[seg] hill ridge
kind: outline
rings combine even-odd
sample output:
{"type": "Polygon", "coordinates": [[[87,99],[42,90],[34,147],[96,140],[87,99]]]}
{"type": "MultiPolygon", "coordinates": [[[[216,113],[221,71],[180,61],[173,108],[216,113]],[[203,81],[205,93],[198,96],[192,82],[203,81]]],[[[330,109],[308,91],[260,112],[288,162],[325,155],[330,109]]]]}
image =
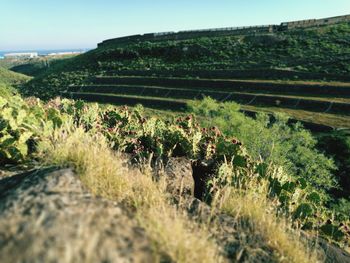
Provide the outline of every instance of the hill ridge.
{"type": "Polygon", "coordinates": [[[106,40],[98,44],[98,48],[99,47],[110,44],[120,43],[121,42],[140,41],[163,40],[179,40],[190,39],[196,37],[207,37],[231,35],[242,35],[268,33],[273,33],[301,28],[309,28],[323,26],[333,25],[341,23],[350,22],[350,15],[345,15],[341,16],[337,16],[318,19],[312,19],[293,21],[287,22],[283,22],[279,25],[274,24],[253,26],[229,27],[206,29],[190,30],[163,32],[140,34],[134,35],[115,38],[106,40]]]}

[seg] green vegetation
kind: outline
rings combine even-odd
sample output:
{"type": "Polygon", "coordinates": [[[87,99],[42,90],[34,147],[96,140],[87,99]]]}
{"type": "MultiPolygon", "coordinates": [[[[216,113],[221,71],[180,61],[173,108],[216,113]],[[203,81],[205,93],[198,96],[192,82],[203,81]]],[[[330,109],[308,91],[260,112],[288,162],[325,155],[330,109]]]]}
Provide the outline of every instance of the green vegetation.
{"type": "Polygon", "coordinates": [[[31,79],[31,78],[25,75],[17,73],[14,72],[0,67],[0,84],[12,86],[17,86],[23,84],[31,79]]]}
{"type": "Polygon", "coordinates": [[[186,100],[197,99],[205,96],[209,96],[220,101],[234,101],[246,105],[268,106],[273,105],[286,109],[293,109],[306,110],[316,112],[322,112],[333,113],[344,115],[349,115],[350,109],[350,100],[346,97],[350,96],[350,86],[341,86],[327,85],[327,86],[295,84],[296,85],[268,83],[264,82],[260,83],[244,81],[195,79],[171,78],[138,77],[98,77],[92,80],[93,85],[71,86],[66,90],[69,94],[73,93],[77,98],[92,97],[97,93],[106,97],[113,95],[121,95],[151,97],[166,99],[172,98],[186,100]]]}
{"type": "Polygon", "coordinates": [[[190,112],[194,112],[197,116],[202,116],[201,121],[202,125],[216,125],[226,134],[230,136],[235,136],[243,142],[249,153],[256,160],[262,160],[280,165],[286,172],[290,176],[297,178],[305,178],[314,187],[313,190],[319,193],[329,208],[335,211],[337,218],[345,218],[350,219],[348,211],[349,203],[348,180],[350,151],[349,134],[343,131],[319,134],[316,140],[309,131],[305,130],[298,123],[291,126],[287,124],[288,117],[282,114],[276,114],[276,120],[272,123],[266,114],[260,113],[255,120],[250,118],[239,112],[240,106],[234,103],[218,103],[208,97],[202,101],[195,101],[190,103],[190,112]],[[328,154],[327,157],[319,150],[328,154]],[[335,163],[334,163],[331,158],[335,159],[335,163]]]}
{"type": "Polygon", "coordinates": [[[16,73],[6,69],[0,67],[0,94],[7,97],[16,92],[16,88],[22,85],[30,80],[31,78],[22,74],[16,73]]]}
{"type": "Polygon", "coordinates": [[[196,115],[204,117],[202,121],[204,126],[210,125],[217,125],[226,135],[239,137],[255,160],[262,160],[280,165],[291,175],[298,178],[305,177],[319,191],[330,189],[336,185],[332,176],[332,172],[335,168],[335,165],[323,155],[318,153],[315,147],[316,141],[310,133],[297,124],[290,127],[287,123],[289,117],[281,115],[276,115],[277,119],[272,125],[269,118],[266,114],[261,113],[254,119],[247,117],[239,111],[240,109],[239,105],[234,103],[217,103],[214,99],[207,98],[202,101],[195,101],[190,104],[190,108],[196,115]]]}
{"type": "MultiPolygon", "coordinates": [[[[134,105],[135,102],[144,104],[147,107],[180,110],[184,108],[183,103],[189,100],[202,98],[204,96],[209,96],[220,101],[234,101],[240,103],[243,111],[254,112],[265,111],[270,113],[283,112],[297,120],[305,121],[307,126],[317,130],[321,130],[330,129],[330,127],[341,128],[350,127],[349,114],[350,106],[348,99],[350,88],[331,85],[323,86],[286,86],[282,87],[277,85],[272,89],[280,90],[275,92],[269,91],[263,82],[258,84],[262,86],[258,88],[254,82],[249,82],[250,87],[245,84],[238,84],[234,81],[201,80],[175,79],[171,78],[165,79],[161,78],[139,77],[99,77],[92,80],[94,84],[78,86],[74,85],[67,88],[67,92],[61,94],[68,97],[103,103],[125,104],[134,105]],[[300,96],[290,96],[289,93],[296,94],[301,93],[300,96]],[[304,94],[303,90],[309,93],[304,94]]],[[[240,80],[238,83],[247,83],[240,80]]]]}
{"type": "MultiPolygon", "coordinates": [[[[127,204],[136,212],[139,223],[153,243],[154,257],[154,262],[165,262],[169,261],[186,263],[195,262],[222,262],[222,258],[219,254],[218,248],[212,239],[208,239],[209,234],[207,229],[203,226],[190,220],[169,204],[164,188],[155,182],[149,174],[142,174],[136,170],[130,170],[125,167],[125,162],[119,154],[112,151],[104,136],[98,133],[87,133],[82,129],[69,126],[56,131],[44,141],[40,145],[41,160],[47,164],[62,167],[73,167],[85,184],[94,194],[127,204]]],[[[79,101],[76,105],[79,109],[82,105],[79,101]]],[[[70,110],[76,110],[72,104],[70,110]]]]}
{"type": "Polygon", "coordinates": [[[336,175],[337,178],[339,178],[341,189],[335,192],[335,195],[339,198],[345,198],[350,196],[350,188],[349,190],[350,179],[349,175],[350,171],[350,135],[349,131],[345,130],[341,130],[339,131],[335,131],[331,133],[327,133],[317,134],[318,142],[318,147],[325,152],[334,159],[338,168],[336,175]]]}
{"type": "Polygon", "coordinates": [[[15,72],[34,77],[45,73],[49,68],[77,55],[65,55],[63,56],[58,56],[44,57],[25,59],[27,58],[22,58],[18,59],[14,58],[7,58],[0,61],[0,67],[8,69],[15,72]]]}
{"type": "MultiPolygon", "coordinates": [[[[182,157],[190,160],[196,185],[195,196],[211,206],[211,212],[218,211],[236,218],[248,247],[266,247],[274,261],[287,258],[294,262],[312,262],[317,260],[311,248],[295,236],[301,230],[320,236],[345,247],[349,247],[350,201],[349,197],[350,149],[349,133],[342,130],[313,135],[299,123],[291,122],[284,112],[299,120],[304,120],[333,127],[349,127],[350,85],[346,82],[350,73],[349,60],[350,24],[344,24],[313,29],[298,30],[267,35],[219,37],[174,41],[139,42],[106,45],[74,58],[55,62],[50,67],[37,64],[17,66],[16,69],[37,76],[19,90],[25,95],[47,99],[46,103],[34,98],[26,99],[6,93],[0,95],[0,164],[16,164],[35,160],[50,165],[73,167],[88,187],[96,194],[125,203],[136,211],[141,225],[154,242],[156,251],[176,262],[209,262],[221,260],[217,240],[208,238],[212,225],[193,221],[180,213],[152,173],[157,165],[165,164],[170,157],[182,157]],[[204,75],[226,71],[256,72],[261,69],[267,79],[243,80],[217,79],[204,75]],[[136,106],[131,109],[64,99],[48,100],[58,95],[89,101],[136,106]],[[142,171],[129,174],[121,160],[120,153],[129,158],[128,162],[142,171]],[[275,79],[277,70],[296,73],[295,77],[275,79]],[[255,118],[246,117],[241,110],[257,111],[255,118]],[[169,222],[173,222],[175,232],[169,231],[169,222]],[[295,80],[306,74],[310,77],[300,80],[295,80]],[[145,109],[139,103],[154,110],[145,109]],[[242,107],[232,101],[242,103],[242,107]]],[[[4,86],[19,85],[26,81],[4,70],[4,86]]],[[[208,224],[214,224],[209,215],[208,224]]]]}
{"type": "Polygon", "coordinates": [[[345,24],[316,29],[302,30],[287,32],[283,32],[271,35],[219,37],[177,41],[140,42],[106,46],[101,47],[54,66],[27,86],[27,94],[48,98],[57,95],[69,85],[74,84],[81,84],[87,77],[121,70],[148,69],[173,70],[177,69],[200,70],[228,69],[233,70],[279,69],[294,70],[302,72],[335,74],[339,77],[348,75],[350,71],[348,62],[349,46],[349,36],[350,26],[345,24]]]}
{"type": "Polygon", "coordinates": [[[347,44],[349,40],[348,35],[350,28],[348,24],[319,29],[313,29],[279,33],[274,35],[244,36],[203,38],[191,40],[131,43],[119,47],[111,46],[102,47],[93,54],[97,57],[100,67],[105,70],[116,69],[142,69],[146,68],[159,69],[240,69],[273,68],[291,68],[297,70],[309,72],[335,73],[341,75],[349,72],[346,54],[350,53],[347,44]]]}
{"type": "MultiPolygon", "coordinates": [[[[267,188],[261,196],[277,203],[276,210],[293,218],[296,226],[317,230],[322,234],[339,242],[344,242],[347,235],[345,224],[347,219],[339,226],[339,218],[335,218],[325,205],[330,201],[326,191],[335,185],[330,173],[334,167],[332,162],[314,149],[315,142],[309,133],[299,127],[289,128],[282,119],[268,129],[266,119],[250,120],[237,112],[237,105],[233,104],[218,105],[207,99],[198,105],[191,104],[194,112],[206,117],[211,116],[210,125],[217,124],[222,127],[223,133],[217,127],[203,128],[197,123],[192,115],[172,121],[163,121],[154,117],[144,118],[141,105],[130,111],[126,107],[120,108],[108,107],[100,108],[97,104],[87,105],[81,101],[55,100],[45,105],[34,99],[26,102],[15,96],[9,99],[2,98],[1,105],[2,109],[0,117],[2,139],[0,145],[1,163],[13,163],[29,160],[38,154],[37,144],[44,148],[53,141],[49,138],[61,128],[70,130],[74,127],[80,127],[93,136],[98,135],[106,139],[112,150],[129,154],[132,161],[137,163],[154,162],[171,157],[186,157],[192,160],[194,177],[204,183],[201,187],[196,189],[196,196],[210,203],[216,199],[218,189],[228,186],[245,191],[250,191],[267,188]],[[330,219],[335,220],[332,226],[333,231],[324,230],[330,219]],[[232,136],[240,136],[244,145],[237,138],[232,136]],[[251,136],[255,136],[259,140],[253,141],[251,136]],[[222,122],[230,116],[229,122],[222,122]],[[231,123],[231,128],[225,123],[231,123]]],[[[80,154],[68,151],[67,154],[80,154]]]]}
{"type": "Polygon", "coordinates": [[[46,108],[36,99],[32,99],[25,102],[18,96],[9,96],[11,97],[0,96],[0,108],[1,112],[0,117],[0,164],[13,163],[18,163],[24,161],[27,157],[27,156],[35,151],[35,146],[39,139],[49,135],[53,129],[60,126],[66,119],[55,109],[50,107],[46,108]]]}
{"type": "Polygon", "coordinates": [[[165,103],[153,103],[171,99],[182,100],[200,99],[204,95],[220,100],[234,101],[243,105],[242,110],[284,112],[295,119],[335,128],[349,127],[349,84],[343,82],[349,74],[347,67],[349,24],[343,24],[320,28],[276,33],[272,35],[217,37],[175,41],[134,42],[102,46],[82,55],[56,64],[30,82],[20,91],[29,96],[33,95],[46,99],[52,98],[67,90],[76,94],[62,94],[69,97],[107,103],[126,104],[144,103],[148,107],[178,110],[184,107],[182,103],[172,105],[165,103]],[[212,78],[229,78],[233,71],[233,77],[240,80],[218,80],[212,78]],[[264,79],[250,79],[260,74],[264,79]],[[250,77],[249,81],[242,80],[242,76],[250,77]],[[329,82],[338,78],[338,82],[329,82]],[[309,81],[316,78],[320,81],[309,81]]]}
{"type": "MultiPolygon", "coordinates": [[[[226,185],[246,191],[250,191],[260,185],[261,190],[269,184],[268,188],[275,187],[275,182],[284,182],[283,187],[289,190],[288,194],[301,200],[308,197],[307,193],[300,196],[302,189],[296,190],[286,186],[292,183],[282,178],[280,173],[260,162],[255,162],[246,154],[244,149],[236,139],[232,141],[221,134],[218,129],[206,130],[197,125],[191,116],[183,120],[178,120],[173,123],[167,123],[155,118],[145,119],[142,115],[142,108],[138,107],[133,112],[125,108],[109,108],[101,109],[96,105],[87,105],[80,101],[56,100],[42,106],[39,101],[23,101],[17,96],[5,102],[5,108],[16,110],[19,105],[29,113],[40,109],[44,113],[55,112],[54,117],[46,121],[41,114],[30,117],[48,124],[50,128],[36,136],[32,134],[20,143],[32,144],[34,149],[29,157],[37,159],[46,164],[64,167],[69,166],[74,168],[88,187],[96,194],[129,204],[136,209],[140,224],[154,242],[156,255],[162,259],[163,255],[177,262],[218,262],[222,260],[214,240],[208,238],[208,230],[203,223],[196,223],[177,211],[175,207],[169,204],[168,198],[161,185],[145,174],[137,172],[127,172],[119,157],[118,152],[130,153],[134,161],[138,160],[142,164],[144,160],[154,160],[171,156],[186,156],[193,159],[197,165],[203,161],[212,162],[213,169],[219,173],[206,187],[206,193],[214,198],[220,189],[226,185]]],[[[282,244],[268,245],[272,236],[262,233],[267,246],[272,250],[272,259],[281,255],[295,262],[315,262],[316,258],[303,248],[301,241],[291,232],[288,239],[291,247],[282,244]]],[[[280,204],[282,210],[298,209],[299,202],[294,205],[280,204]]],[[[7,162],[18,162],[18,157],[7,156],[1,160],[7,162]]],[[[13,133],[13,127],[9,124],[1,132],[13,133]]],[[[252,233],[251,237],[254,242],[261,239],[259,233],[252,233]]],[[[7,115],[1,111],[1,122],[6,121],[7,115]]],[[[269,222],[278,221],[272,213],[269,222]]],[[[262,192],[261,198],[267,198],[270,194],[262,192]]],[[[271,201],[278,197],[277,193],[270,196],[271,201]]],[[[282,236],[285,229],[281,228],[277,232],[282,236]]],[[[0,144],[2,152],[8,145],[0,144]]],[[[256,218],[253,214],[251,221],[256,222],[256,218]]],[[[299,221],[307,218],[297,216],[299,221]]],[[[241,231],[249,231],[243,227],[241,231]]],[[[242,219],[247,217],[246,213],[242,219]]],[[[28,126],[28,122],[23,122],[28,126]]]]}
{"type": "MultiPolygon", "coordinates": [[[[198,222],[188,217],[174,207],[163,187],[161,182],[156,182],[146,171],[150,169],[144,169],[143,174],[135,170],[128,170],[122,161],[122,157],[111,152],[104,138],[97,134],[88,134],[81,129],[66,129],[55,132],[48,142],[42,145],[41,154],[48,165],[69,166],[75,168],[85,184],[96,194],[104,197],[131,205],[136,213],[140,225],[154,244],[153,250],[156,262],[226,262],[215,239],[210,236],[211,230],[217,229],[219,222],[210,222],[210,218],[204,222],[198,222]]],[[[257,208],[257,197],[253,200],[242,194],[238,200],[246,205],[243,213],[236,210],[237,206],[233,206],[232,199],[223,199],[223,206],[215,208],[217,203],[213,203],[213,212],[217,209],[234,217],[239,221],[236,229],[239,234],[240,248],[247,251],[247,255],[243,256],[241,252],[235,255],[231,255],[226,259],[234,261],[238,258],[242,258],[258,260],[267,260],[271,262],[312,262],[318,262],[322,257],[318,255],[318,251],[307,245],[299,239],[296,232],[283,224],[273,209],[264,210],[262,205],[257,208]]],[[[264,198],[260,195],[260,204],[264,198]]]]}
{"type": "Polygon", "coordinates": [[[249,106],[251,105],[245,106],[241,106],[244,111],[245,110],[257,112],[264,112],[270,114],[281,113],[300,121],[304,121],[310,123],[320,124],[321,125],[325,125],[336,128],[345,128],[350,129],[350,119],[348,116],[344,116],[337,114],[322,113],[306,111],[307,110],[294,109],[280,108],[276,106],[265,107],[249,106]]]}

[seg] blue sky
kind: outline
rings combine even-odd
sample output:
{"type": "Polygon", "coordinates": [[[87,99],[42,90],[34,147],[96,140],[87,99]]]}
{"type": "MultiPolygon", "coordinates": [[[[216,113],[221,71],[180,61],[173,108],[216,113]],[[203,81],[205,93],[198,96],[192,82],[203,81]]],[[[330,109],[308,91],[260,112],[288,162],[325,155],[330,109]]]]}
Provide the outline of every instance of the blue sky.
{"type": "Polygon", "coordinates": [[[56,49],[79,48],[93,48],[99,42],[105,39],[138,33],[157,32],[235,26],[273,24],[285,21],[350,14],[350,0],[186,0],[78,0],[0,0],[0,50],[56,49]]]}

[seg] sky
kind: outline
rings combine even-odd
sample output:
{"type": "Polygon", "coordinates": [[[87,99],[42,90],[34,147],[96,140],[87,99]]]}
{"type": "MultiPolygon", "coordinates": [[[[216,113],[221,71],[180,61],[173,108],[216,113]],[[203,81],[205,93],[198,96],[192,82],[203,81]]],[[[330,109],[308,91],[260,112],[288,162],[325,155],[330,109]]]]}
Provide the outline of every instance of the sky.
{"type": "Polygon", "coordinates": [[[245,26],[253,25],[276,24],[287,21],[326,17],[350,14],[350,0],[172,0],[39,0],[0,0],[0,50],[78,49],[83,48],[94,48],[100,42],[106,39],[135,34],[154,32],[161,32],[222,27],[245,26]]]}

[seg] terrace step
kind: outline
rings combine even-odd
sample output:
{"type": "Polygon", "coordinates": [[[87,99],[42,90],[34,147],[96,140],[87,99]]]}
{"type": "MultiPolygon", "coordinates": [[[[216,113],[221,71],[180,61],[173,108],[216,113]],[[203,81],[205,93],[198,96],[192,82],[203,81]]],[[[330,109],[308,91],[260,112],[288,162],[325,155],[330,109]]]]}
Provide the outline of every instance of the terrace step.
{"type": "MultiPolygon", "coordinates": [[[[73,99],[81,99],[92,102],[107,103],[118,105],[128,105],[133,106],[137,104],[141,104],[145,106],[145,107],[162,110],[168,110],[183,111],[186,107],[186,101],[178,100],[161,99],[157,99],[146,97],[114,95],[98,94],[94,93],[90,94],[85,93],[65,92],[61,94],[62,96],[73,99]]],[[[301,122],[305,128],[318,132],[325,132],[333,130],[333,128],[339,128],[344,127],[335,125],[333,126],[328,123],[319,122],[308,119],[300,119],[291,117],[290,123],[301,122]]],[[[264,108],[249,106],[243,106],[241,111],[247,115],[253,117],[257,112],[264,111],[270,114],[274,111],[265,110],[264,108]]],[[[325,115],[329,116],[333,121],[332,115],[330,114],[314,113],[320,115],[325,115]]],[[[299,110],[291,110],[297,112],[299,110]]]]}
{"type": "Polygon", "coordinates": [[[264,81],[234,80],[198,79],[171,78],[139,77],[128,77],[124,76],[120,77],[96,77],[92,79],[93,84],[106,85],[132,85],[147,86],[168,87],[175,88],[194,89],[231,92],[257,92],[287,94],[304,95],[321,96],[342,97],[346,97],[350,98],[350,83],[317,83],[289,82],[264,81]]]}
{"type": "Polygon", "coordinates": [[[112,93],[142,95],[147,95],[147,94],[151,96],[158,95],[162,97],[176,97],[181,98],[192,99],[196,98],[202,94],[208,96],[221,100],[226,97],[230,94],[250,94],[260,96],[274,96],[282,98],[288,98],[305,99],[317,101],[333,102],[342,103],[350,103],[350,98],[336,97],[330,97],[300,96],[292,94],[283,95],[285,94],[273,93],[255,92],[247,91],[243,92],[239,91],[235,91],[229,92],[225,91],[208,89],[204,88],[186,88],[184,87],[180,88],[166,87],[156,86],[134,85],[117,85],[113,84],[107,85],[104,84],[100,85],[96,84],[94,85],[72,85],[67,88],[67,92],[79,92],[112,93]]]}
{"type": "Polygon", "coordinates": [[[124,95],[140,97],[143,96],[155,99],[156,98],[168,99],[172,97],[171,101],[174,99],[181,99],[186,100],[199,99],[206,95],[220,101],[234,101],[243,105],[249,105],[272,106],[284,108],[301,109],[316,112],[321,112],[334,113],[346,115],[350,115],[350,103],[341,102],[341,101],[312,98],[308,98],[295,96],[284,96],[236,92],[228,92],[200,90],[168,88],[150,86],[124,85],[90,85],[86,86],[72,86],[68,88],[68,92],[83,94],[105,94],[124,95]]]}
{"type": "Polygon", "coordinates": [[[314,125],[313,124],[342,129],[350,129],[350,116],[344,116],[328,113],[319,113],[301,110],[295,109],[291,109],[272,107],[262,107],[251,105],[247,106],[242,106],[241,109],[247,113],[254,112],[264,112],[270,114],[282,113],[286,114],[295,120],[301,121],[303,124],[307,123],[308,129],[319,132],[320,130],[315,129],[308,124],[314,125]]]}
{"type": "Polygon", "coordinates": [[[234,70],[235,69],[219,70],[185,70],[181,69],[167,70],[129,70],[109,71],[103,73],[112,76],[139,76],[146,77],[150,76],[167,77],[185,77],[222,79],[273,79],[290,79],[317,80],[327,79],[327,80],[350,81],[350,76],[346,75],[340,75],[320,73],[303,72],[299,71],[277,69],[265,68],[260,68],[258,69],[234,70]]]}
{"type": "Polygon", "coordinates": [[[133,106],[138,104],[142,104],[143,106],[158,109],[181,110],[187,106],[185,101],[170,99],[153,98],[149,97],[127,96],[110,94],[90,93],[68,92],[64,92],[60,94],[64,97],[72,99],[81,99],[86,101],[104,103],[108,103],[118,105],[129,105],[133,106]]]}

